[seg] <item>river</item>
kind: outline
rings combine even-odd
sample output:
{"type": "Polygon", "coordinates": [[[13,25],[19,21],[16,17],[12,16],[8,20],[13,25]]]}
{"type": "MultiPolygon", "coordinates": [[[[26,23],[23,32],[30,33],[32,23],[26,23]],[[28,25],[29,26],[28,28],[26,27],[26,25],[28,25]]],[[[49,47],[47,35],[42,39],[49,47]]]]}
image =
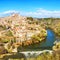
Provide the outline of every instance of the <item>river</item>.
{"type": "Polygon", "coordinates": [[[55,33],[50,29],[47,29],[47,36],[44,42],[43,40],[41,43],[30,45],[25,47],[19,48],[19,50],[24,51],[36,51],[47,50],[51,50],[53,45],[54,45],[54,42],[56,39],[55,33]]]}
{"type": "MultiPolygon", "coordinates": [[[[25,47],[25,48],[21,48],[21,49],[23,52],[20,52],[15,56],[15,59],[18,56],[19,59],[22,58],[22,57],[25,58],[25,59],[22,60],[26,60],[26,58],[28,58],[28,57],[34,57],[34,56],[38,56],[41,53],[45,52],[43,50],[48,51],[48,52],[52,52],[51,48],[52,49],[52,46],[54,45],[54,43],[56,41],[56,36],[55,36],[55,33],[51,30],[50,29],[47,29],[47,37],[46,37],[46,40],[38,44],[35,45],[32,45],[28,47],[27,48],[25,47]],[[26,51],[23,50],[25,49],[26,51]],[[25,55],[25,57],[23,57],[25,55]],[[39,50],[37,51],[37,50],[39,50]],[[20,53],[20,55],[19,54],[20,53]],[[42,51],[41,50],[42,50],[42,51]],[[21,54],[22,53],[22,54],[21,54]],[[19,55],[19,56],[18,55],[19,55]],[[19,57],[20,57],[20,58],[19,57]]],[[[8,56],[8,58],[12,56],[8,56]]],[[[7,57],[7,56],[6,57],[7,57]]],[[[14,57],[14,56],[13,56],[14,57]]]]}
{"type": "Polygon", "coordinates": [[[51,29],[47,29],[47,34],[46,41],[44,41],[40,44],[40,48],[41,47],[48,49],[49,48],[47,47],[52,48],[52,46],[53,46],[56,39],[56,35],[55,34],[51,29]]]}

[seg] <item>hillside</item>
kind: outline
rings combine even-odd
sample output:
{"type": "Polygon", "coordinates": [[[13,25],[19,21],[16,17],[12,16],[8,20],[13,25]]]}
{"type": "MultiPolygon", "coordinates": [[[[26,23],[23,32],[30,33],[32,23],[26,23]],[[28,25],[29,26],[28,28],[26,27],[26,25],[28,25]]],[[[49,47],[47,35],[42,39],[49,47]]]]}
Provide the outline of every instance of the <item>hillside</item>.
{"type": "Polygon", "coordinates": [[[25,46],[30,45],[35,43],[39,43],[45,39],[47,35],[47,33],[45,29],[41,27],[38,20],[31,17],[20,16],[19,14],[14,14],[9,16],[1,18],[0,19],[0,42],[3,43],[4,43],[6,49],[10,52],[11,52],[11,50],[18,47],[19,46],[25,46]],[[13,49],[13,47],[14,47],[14,48],[13,49]]]}

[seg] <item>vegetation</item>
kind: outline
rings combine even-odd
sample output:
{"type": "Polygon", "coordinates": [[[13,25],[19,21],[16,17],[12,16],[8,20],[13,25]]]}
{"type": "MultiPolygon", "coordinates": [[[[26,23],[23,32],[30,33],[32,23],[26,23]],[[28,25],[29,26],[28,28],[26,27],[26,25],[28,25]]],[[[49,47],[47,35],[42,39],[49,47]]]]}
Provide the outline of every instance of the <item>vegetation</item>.
{"type": "Polygon", "coordinates": [[[60,49],[60,42],[59,42],[55,43],[55,45],[53,47],[54,52],[55,51],[59,51],[60,49]]]}
{"type": "Polygon", "coordinates": [[[49,28],[53,30],[56,34],[56,35],[60,36],[60,18],[41,18],[43,19],[38,19],[40,22],[40,26],[41,26],[46,29],[49,28]]]}
{"type": "MultiPolygon", "coordinates": [[[[10,54],[13,50],[14,52],[15,47],[17,51],[18,46],[19,47],[23,47],[24,49],[21,50],[23,51],[28,45],[30,48],[30,44],[31,45],[37,46],[38,43],[40,43],[45,40],[45,39],[47,35],[47,31],[46,31],[48,28],[53,30],[54,31],[56,35],[60,37],[60,18],[42,18],[38,19],[40,18],[25,17],[20,16],[20,17],[16,14],[13,16],[4,17],[0,23],[0,43],[3,43],[3,46],[0,47],[0,51],[1,49],[0,53],[4,54],[5,53],[9,52],[10,54]],[[3,21],[3,25],[2,23],[3,21]]],[[[48,52],[44,52],[36,57],[34,58],[35,57],[31,58],[28,58],[28,60],[31,60],[29,59],[34,60],[44,60],[42,59],[47,60],[60,60],[60,51],[59,53],[60,49],[60,42],[57,42],[53,47],[52,49],[53,53],[51,54],[48,52]]],[[[22,60],[24,60],[23,58],[22,60]]]]}
{"type": "Polygon", "coordinates": [[[13,34],[11,30],[8,30],[6,34],[4,35],[9,36],[13,36],[13,34]]]}
{"type": "Polygon", "coordinates": [[[27,20],[29,20],[33,21],[33,18],[31,17],[27,17],[27,20]]]}
{"type": "Polygon", "coordinates": [[[47,60],[60,60],[60,53],[59,53],[55,51],[51,52],[51,53],[47,51],[45,52],[43,52],[36,56],[35,57],[35,53],[33,57],[29,54],[29,57],[25,57],[24,54],[18,54],[20,53],[16,54],[10,54],[0,55],[0,58],[2,55],[2,59],[12,59],[13,60],[13,59],[17,60],[21,59],[19,60],[26,60],[24,59],[31,60],[44,60],[42,59],[47,60]],[[18,57],[18,58],[17,59],[17,57],[18,57]]]}
{"type": "Polygon", "coordinates": [[[41,30],[43,31],[42,32],[32,36],[32,40],[35,41],[41,42],[44,38],[45,40],[44,35],[46,38],[47,34],[46,31],[41,30]]]}

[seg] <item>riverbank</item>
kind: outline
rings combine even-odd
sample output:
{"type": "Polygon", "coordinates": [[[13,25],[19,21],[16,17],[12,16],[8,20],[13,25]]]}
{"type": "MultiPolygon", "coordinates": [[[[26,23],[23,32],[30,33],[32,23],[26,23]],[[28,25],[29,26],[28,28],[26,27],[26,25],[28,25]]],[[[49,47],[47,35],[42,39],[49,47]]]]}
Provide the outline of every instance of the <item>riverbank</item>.
{"type": "MultiPolygon", "coordinates": [[[[0,59],[3,60],[1,59],[5,60],[9,60],[7,59],[11,60],[9,59],[14,60],[12,59],[17,60],[44,60],[42,59],[47,60],[60,60],[60,54],[58,52],[50,50],[44,50],[42,51],[29,51],[23,52],[15,53],[8,55],[10,54],[6,54],[3,56],[4,57],[0,59]]],[[[0,57],[1,57],[1,56],[0,55],[0,57]]]]}
{"type": "Polygon", "coordinates": [[[18,53],[18,52],[15,52],[14,53],[12,52],[12,53],[2,54],[2,55],[0,55],[0,58],[8,57],[8,58],[14,58],[14,56],[17,56],[17,57],[15,57],[15,58],[20,57],[20,58],[25,58],[25,57],[28,58],[28,57],[34,57],[40,55],[41,53],[44,53],[44,52],[49,52],[49,53],[52,53],[52,50],[43,50],[43,51],[23,51],[23,52],[20,52],[18,53]],[[19,56],[18,56],[19,55],[19,56]]]}

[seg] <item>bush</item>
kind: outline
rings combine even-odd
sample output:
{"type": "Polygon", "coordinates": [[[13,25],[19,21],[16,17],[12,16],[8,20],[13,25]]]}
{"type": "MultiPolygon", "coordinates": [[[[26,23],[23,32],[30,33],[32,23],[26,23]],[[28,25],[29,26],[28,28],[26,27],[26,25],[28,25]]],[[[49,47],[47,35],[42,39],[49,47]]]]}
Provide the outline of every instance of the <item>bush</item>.
{"type": "Polygon", "coordinates": [[[33,18],[31,17],[27,17],[27,19],[33,21],[33,18]]]}

